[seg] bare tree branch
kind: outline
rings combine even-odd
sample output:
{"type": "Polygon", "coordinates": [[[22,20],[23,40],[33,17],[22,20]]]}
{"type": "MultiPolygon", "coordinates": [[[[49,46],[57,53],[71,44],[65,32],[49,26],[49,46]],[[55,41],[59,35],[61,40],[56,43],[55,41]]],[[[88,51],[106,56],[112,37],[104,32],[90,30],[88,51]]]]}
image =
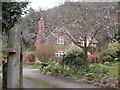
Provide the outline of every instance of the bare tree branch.
{"type": "Polygon", "coordinates": [[[95,32],[91,39],[89,45],[88,43],[88,48],[92,42],[93,39],[97,33],[101,28],[103,26],[100,26],[95,32]]]}

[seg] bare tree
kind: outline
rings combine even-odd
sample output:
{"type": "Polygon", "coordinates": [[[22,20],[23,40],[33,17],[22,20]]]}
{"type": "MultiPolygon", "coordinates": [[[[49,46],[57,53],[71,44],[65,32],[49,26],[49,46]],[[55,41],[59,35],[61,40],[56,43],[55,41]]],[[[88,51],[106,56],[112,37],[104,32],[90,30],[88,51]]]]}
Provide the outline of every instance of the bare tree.
{"type": "MultiPolygon", "coordinates": [[[[117,28],[118,23],[117,20],[118,20],[117,17],[117,3],[113,3],[107,2],[109,3],[105,2],[103,3],[97,2],[99,3],[93,3],[79,2],[79,5],[77,5],[78,8],[76,9],[80,10],[78,12],[80,16],[80,17],[75,20],[75,23],[72,23],[73,27],[77,27],[76,25],[78,24],[78,28],[80,29],[73,29],[78,33],[79,33],[80,38],[81,36],[81,41],[84,41],[84,48],[80,43],[82,42],[78,42],[76,39],[72,38],[72,41],[78,46],[82,48],[85,52],[85,65],[87,69],[88,67],[88,56],[87,51],[88,53],[88,48],[92,46],[89,46],[92,44],[93,40],[96,36],[97,35],[99,34],[97,33],[102,31],[103,32],[107,34],[105,35],[111,38],[113,38],[113,36],[118,29],[117,28]],[[91,39],[88,45],[87,42],[88,37],[92,38],[91,39]],[[98,4],[101,4],[101,6],[99,5],[99,8],[95,8],[98,4]],[[105,7],[102,7],[103,6],[105,7]]],[[[71,15],[74,16],[76,15],[71,15]]]]}
{"type": "Polygon", "coordinates": [[[85,58],[86,62],[85,63],[86,67],[88,67],[88,63],[87,56],[88,58],[87,54],[89,47],[91,47],[92,42],[94,38],[97,38],[102,47],[103,47],[103,44],[110,40],[108,39],[112,39],[115,35],[115,33],[117,33],[118,28],[117,30],[118,20],[117,18],[118,14],[118,9],[117,11],[118,6],[117,3],[109,2],[90,2],[92,3],[84,2],[70,2],[68,1],[62,5],[59,6],[49,10],[45,11],[44,12],[43,16],[45,20],[45,26],[46,30],[44,30],[49,34],[46,34],[46,35],[50,34],[47,32],[51,32],[52,29],[53,31],[56,27],[60,26],[64,26],[75,38],[71,38],[74,43],[78,46],[82,48],[85,52],[86,54],[85,58]],[[78,43],[78,39],[85,42],[84,44],[84,48],[80,43],[82,43],[79,41],[78,43]],[[87,40],[90,36],[91,39],[89,44],[87,44],[87,40]]]}

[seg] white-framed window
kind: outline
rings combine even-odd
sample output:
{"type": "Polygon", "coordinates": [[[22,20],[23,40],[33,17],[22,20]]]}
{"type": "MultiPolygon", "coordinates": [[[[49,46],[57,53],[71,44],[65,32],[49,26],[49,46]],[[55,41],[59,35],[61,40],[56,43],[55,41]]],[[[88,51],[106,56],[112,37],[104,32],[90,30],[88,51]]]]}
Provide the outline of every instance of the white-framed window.
{"type": "Polygon", "coordinates": [[[64,54],[64,52],[62,51],[57,51],[56,54],[57,57],[62,57],[64,54]]]}
{"type": "Polygon", "coordinates": [[[59,37],[57,40],[57,44],[64,44],[64,37],[59,37]]]}

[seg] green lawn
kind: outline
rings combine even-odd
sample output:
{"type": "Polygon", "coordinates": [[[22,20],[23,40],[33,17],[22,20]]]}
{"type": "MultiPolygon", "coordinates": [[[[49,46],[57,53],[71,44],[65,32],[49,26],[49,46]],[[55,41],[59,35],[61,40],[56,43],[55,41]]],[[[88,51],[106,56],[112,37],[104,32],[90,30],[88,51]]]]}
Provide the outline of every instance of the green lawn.
{"type": "Polygon", "coordinates": [[[118,69],[119,71],[118,67],[118,63],[117,65],[107,66],[109,70],[110,76],[113,76],[118,77],[118,69]]]}

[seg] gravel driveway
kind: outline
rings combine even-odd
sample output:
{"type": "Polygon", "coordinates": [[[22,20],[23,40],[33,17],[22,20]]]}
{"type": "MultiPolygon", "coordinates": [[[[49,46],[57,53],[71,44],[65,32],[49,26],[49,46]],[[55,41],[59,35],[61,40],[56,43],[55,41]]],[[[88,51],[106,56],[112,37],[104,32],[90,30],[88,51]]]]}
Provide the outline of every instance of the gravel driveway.
{"type": "Polygon", "coordinates": [[[23,80],[23,84],[24,88],[96,88],[96,87],[89,84],[84,84],[86,83],[82,84],[84,83],[79,84],[67,79],[63,77],[53,76],[44,75],[40,73],[38,69],[31,69],[25,68],[23,71],[23,78],[24,76],[23,80]]]}

